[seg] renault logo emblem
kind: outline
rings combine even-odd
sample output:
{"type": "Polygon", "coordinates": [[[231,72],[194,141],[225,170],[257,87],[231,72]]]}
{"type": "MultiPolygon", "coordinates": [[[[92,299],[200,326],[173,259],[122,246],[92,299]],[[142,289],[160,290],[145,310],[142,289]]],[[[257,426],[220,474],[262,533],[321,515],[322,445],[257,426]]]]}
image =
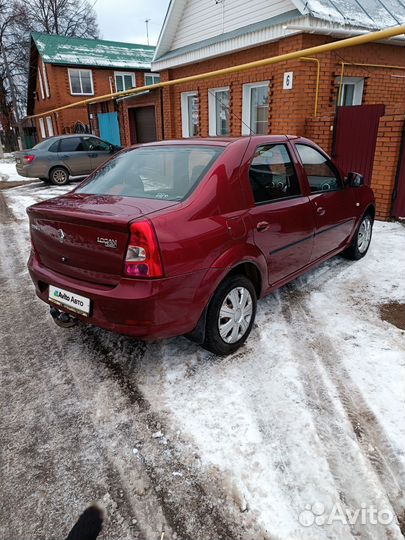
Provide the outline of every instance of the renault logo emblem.
{"type": "Polygon", "coordinates": [[[58,229],[57,233],[58,233],[59,240],[62,244],[63,243],[65,238],[65,234],[63,230],[62,229],[58,229]]]}

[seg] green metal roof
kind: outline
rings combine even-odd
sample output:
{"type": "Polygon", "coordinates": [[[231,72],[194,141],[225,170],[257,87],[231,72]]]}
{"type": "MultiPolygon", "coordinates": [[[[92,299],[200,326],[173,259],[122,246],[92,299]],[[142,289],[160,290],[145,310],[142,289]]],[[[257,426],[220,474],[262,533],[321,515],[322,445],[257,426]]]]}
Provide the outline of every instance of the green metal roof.
{"type": "Polygon", "coordinates": [[[154,53],[155,47],[146,45],[119,42],[103,40],[71,37],[56,35],[52,35],[34,32],[32,35],[33,40],[44,62],[50,64],[73,65],[110,68],[150,69],[151,63],[154,53]]]}

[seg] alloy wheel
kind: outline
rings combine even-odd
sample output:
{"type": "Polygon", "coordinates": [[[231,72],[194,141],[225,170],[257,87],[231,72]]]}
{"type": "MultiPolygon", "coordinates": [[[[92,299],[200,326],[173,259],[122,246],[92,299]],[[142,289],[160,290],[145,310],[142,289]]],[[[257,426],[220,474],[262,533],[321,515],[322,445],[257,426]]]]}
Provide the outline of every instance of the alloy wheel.
{"type": "Polygon", "coordinates": [[[357,240],[357,246],[360,253],[364,253],[368,248],[371,239],[372,227],[371,218],[367,215],[362,221],[359,228],[357,240]]]}
{"type": "Polygon", "coordinates": [[[64,170],[60,169],[58,169],[54,171],[52,175],[52,178],[55,184],[57,184],[62,185],[66,183],[67,179],[67,174],[64,170]]]}

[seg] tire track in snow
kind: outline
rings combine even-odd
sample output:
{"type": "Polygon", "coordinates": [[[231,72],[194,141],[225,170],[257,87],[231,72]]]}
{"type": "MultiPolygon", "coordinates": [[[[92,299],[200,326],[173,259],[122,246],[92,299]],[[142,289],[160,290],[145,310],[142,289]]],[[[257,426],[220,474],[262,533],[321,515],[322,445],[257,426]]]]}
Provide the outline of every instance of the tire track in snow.
{"type": "MultiPolygon", "coordinates": [[[[402,533],[404,505],[404,487],[405,471],[403,465],[397,458],[394,450],[378,420],[345,367],[333,343],[322,331],[322,322],[314,317],[307,306],[306,301],[309,291],[293,291],[294,305],[291,301],[291,296],[282,299],[282,311],[285,318],[290,323],[292,336],[297,344],[297,350],[305,350],[305,356],[313,359],[313,365],[306,365],[302,372],[308,397],[317,407],[321,407],[322,415],[329,420],[317,427],[322,439],[329,441],[328,458],[331,470],[337,481],[338,488],[343,495],[345,485],[350,485],[350,476],[342,481],[345,467],[340,458],[347,453],[349,441],[345,442],[339,438],[344,434],[335,426],[335,433],[332,427],[339,415],[332,397],[327,389],[326,375],[332,383],[351,425],[360,450],[369,463],[371,471],[376,475],[382,489],[382,495],[385,492],[397,518],[402,533]],[[312,337],[303,339],[308,332],[308,328],[312,328],[312,337]],[[330,456],[330,448],[338,450],[337,454],[330,456]],[[306,332],[300,331],[301,322],[307,328],[306,332]]],[[[353,510],[360,507],[362,500],[350,501],[344,494],[341,501],[353,510]]],[[[375,526],[369,533],[369,538],[379,539],[375,526]]],[[[285,296],[285,290],[280,295],[285,296]]],[[[358,533],[353,529],[353,535],[358,533]]]]}
{"type": "Polygon", "coordinates": [[[3,472],[2,539],[31,537],[54,538],[57,530],[68,532],[80,514],[94,499],[98,499],[113,511],[112,519],[119,519],[120,538],[132,539],[135,531],[127,527],[121,512],[127,517],[132,514],[125,501],[119,501],[120,485],[115,472],[105,458],[103,447],[97,443],[97,433],[93,430],[86,411],[74,386],[60,350],[56,347],[52,329],[31,294],[25,294],[25,289],[32,287],[27,278],[17,280],[25,270],[25,262],[13,246],[25,247],[21,228],[3,227],[0,234],[2,254],[7,246],[8,257],[1,257],[2,276],[7,282],[7,295],[2,313],[2,350],[5,354],[1,364],[3,381],[2,408],[4,468],[3,472]],[[37,315],[29,324],[20,314],[25,312],[37,315]]]}
{"type": "MultiPolygon", "coordinates": [[[[157,538],[164,529],[169,536],[175,529],[180,540],[214,538],[239,539],[236,525],[227,522],[222,508],[219,490],[210,494],[210,486],[204,487],[197,474],[171,440],[165,445],[151,435],[159,429],[169,430],[154,413],[121,363],[116,362],[116,355],[128,358],[124,350],[117,349],[104,332],[89,328],[78,330],[62,331],[45,315],[47,310],[35,298],[24,260],[28,252],[28,232],[20,225],[2,229],[0,241],[0,253],[8,253],[8,257],[1,257],[2,277],[6,281],[9,299],[7,303],[7,321],[19,319],[8,337],[7,356],[13,359],[25,355],[31,359],[25,367],[27,373],[41,373],[43,377],[37,386],[39,396],[53,395],[53,383],[59,376],[71,388],[78,408],[76,421],[70,420],[58,410],[58,400],[51,399],[52,405],[50,413],[60,420],[50,425],[51,440],[76,439],[80,448],[90,439],[96,446],[103,477],[96,482],[104,486],[104,497],[116,523],[107,525],[106,532],[115,535],[118,526],[120,538],[136,538],[140,531],[144,538],[157,538]],[[110,410],[103,416],[99,409],[103,404],[99,396],[104,392],[113,394],[112,406],[117,408],[117,414],[124,417],[123,425],[117,426],[110,410]],[[132,452],[131,441],[136,441],[139,436],[145,441],[137,451],[137,464],[132,452]],[[36,313],[35,324],[29,329],[21,313],[36,313]],[[135,515],[139,525],[128,529],[127,521],[135,515]],[[107,375],[106,379],[99,377],[100,363],[107,375]],[[15,335],[23,338],[26,344],[22,347],[15,335]],[[129,450],[130,458],[121,449],[129,450]],[[68,426],[61,429],[60,425],[67,422],[68,426]]],[[[62,465],[60,472],[55,461],[59,456],[66,462],[58,447],[49,462],[47,488],[51,494],[63,476],[66,495],[55,496],[64,512],[64,524],[68,527],[69,511],[64,503],[64,496],[71,497],[76,488],[78,501],[82,500],[81,492],[92,492],[93,481],[88,471],[83,479],[80,467],[75,469],[78,486],[71,485],[69,466],[62,465]]],[[[60,516],[51,510],[48,521],[39,521],[36,526],[40,535],[45,529],[52,531],[60,527],[60,516]]],[[[125,338],[116,338],[125,344],[130,353],[140,358],[146,349],[144,345],[133,345],[125,338]]],[[[35,445],[28,447],[20,440],[21,446],[35,465],[35,445]]],[[[94,495],[103,502],[103,489],[98,486],[94,495]]],[[[21,521],[21,517],[12,520],[10,530],[21,521]]],[[[66,395],[57,393],[61,404],[67,399],[66,395]]],[[[78,464],[87,456],[73,457],[78,464]]],[[[5,512],[11,517],[12,510],[10,506],[5,512]]],[[[76,505],[78,514],[85,508],[76,505]]],[[[47,406],[39,400],[38,407],[47,406]]],[[[70,517],[74,523],[75,516],[71,513],[70,517]]]]}
{"type": "Polygon", "coordinates": [[[183,445],[164,418],[152,411],[150,405],[136,384],[133,371],[143,356],[151,353],[147,345],[96,329],[82,327],[82,341],[98,354],[93,357],[106,368],[118,383],[131,404],[138,407],[133,420],[137,432],[142,434],[142,443],[139,450],[139,455],[155,490],[166,519],[178,538],[194,540],[211,538],[229,540],[236,540],[241,537],[238,527],[227,514],[224,505],[226,497],[218,483],[214,485],[212,478],[207,479],[197,471],[194,465],[195,455],[186,455],[191,449],[178,450],[183,445]],[[161,431],[162,436],[153,436],[161,431]]]}

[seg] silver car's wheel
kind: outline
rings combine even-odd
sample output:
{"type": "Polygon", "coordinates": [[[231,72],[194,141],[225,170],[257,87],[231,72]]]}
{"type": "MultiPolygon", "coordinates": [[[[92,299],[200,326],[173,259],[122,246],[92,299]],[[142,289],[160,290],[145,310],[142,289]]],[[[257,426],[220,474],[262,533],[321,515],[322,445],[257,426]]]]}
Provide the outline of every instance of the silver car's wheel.
{"type": "Polygon", "coordinates": [[[64,185],[68,183],[69,179],[69,175],[66,169],[65,169],[61,167],[56,167],[58,168],[53,169],[50,176],[51,182],[56,185],[64,185]]]}
{"type": "Polygon", "coordinates": [[[218,321],[218,327],[219,333],[224,342],[231,344],[237,342],[244,336],[248,329],[250,324],[253,312],[253,304],[250,292],[245,287],[237,287],[229,291],[223,302],[219,312],[218,321]]]}
{"type": "Polygon", "coordinates": [[[366,215],[363,219],[361,223],[358,231],[357,240],[357,246],[360,253],[362,254],[366,252],[369,246],[371,240],[372,228],[372,222],[370,216],[366,215]]]}

